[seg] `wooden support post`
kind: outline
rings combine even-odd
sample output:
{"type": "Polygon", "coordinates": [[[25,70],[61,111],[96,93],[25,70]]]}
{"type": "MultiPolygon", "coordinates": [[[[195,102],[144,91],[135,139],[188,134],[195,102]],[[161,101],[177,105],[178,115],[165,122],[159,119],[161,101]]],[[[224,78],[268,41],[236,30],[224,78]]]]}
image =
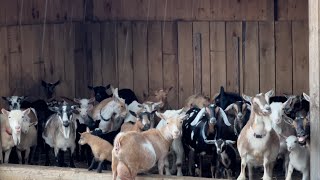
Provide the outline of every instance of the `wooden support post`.
{"type": "Polygon", "coordinates": [[[320,118],[319,120],[320,110],[319,104],[320,80],[319,76],[320,74],[320,66],[319,68],[320,55],[319,32],[320,28],[319,24],[320,20],[319,18],[320,4],[318,0],[309,0],[309,61],[310,59],[309,66],[309,74],[310,98],[311,100],[310,105],[311,109],[310,113],[311,121],[311,161],[310,163],[311,167],[311,171],[310,175],[312,180],[320,180],[320,173],[319,169],[320,165],[320,158],[319,154],[320,150],[320,141],[319,137],[320,133],[320,118]]]}

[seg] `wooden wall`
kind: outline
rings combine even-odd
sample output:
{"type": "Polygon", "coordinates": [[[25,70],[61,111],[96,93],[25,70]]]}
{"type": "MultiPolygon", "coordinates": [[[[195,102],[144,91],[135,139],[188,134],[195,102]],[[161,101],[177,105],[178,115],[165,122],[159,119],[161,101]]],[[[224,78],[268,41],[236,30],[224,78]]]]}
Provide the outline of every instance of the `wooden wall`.
{"type": "Polygon", "coordinates": [[[2,83],[0,95],[10,95],[14,94],[34,96],[43,96],[40,85],[40,79],[55,81],[60,78],[63,82],[57,89],[57,95],[72,97],[90,97],[87,85],[106,85],[110,83],[116,87],[133,89],[140,99],[155,89],[174,86],[173,90],[169,96],[169,100],[173,107],[181,106],[186,98],[193,93],[202,93],[212,97],[222,84],[229,91],[253,95],[260,91],[275,89],[277,94],[296,94],[308,91],[308,38],[307,5],[300,0],[281,0],[276,5],[266,0],[257,1],[245,0],[184,0],[167,1],[147,0],[104,0],[46,1],[32,0],[30,4],[25,1],[0,0],[1,4],[0,9],[0,79],[2,83]]]}

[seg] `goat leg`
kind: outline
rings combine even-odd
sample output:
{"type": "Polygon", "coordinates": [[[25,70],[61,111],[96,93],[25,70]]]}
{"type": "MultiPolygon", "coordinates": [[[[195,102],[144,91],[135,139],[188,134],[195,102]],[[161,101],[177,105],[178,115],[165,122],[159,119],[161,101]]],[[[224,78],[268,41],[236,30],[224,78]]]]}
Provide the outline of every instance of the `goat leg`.
{"type": "Polygon", "coordinates": [[[286,179],[284,180],[291,180],[292,172],[293,174],[293,169],[294,169],[292,165],[289,163],[288,167],[288,171],[286,177],[286,179]]]}
{"type": "Polygon", "coordinates": [[[159,175],[163,175],[164,163],[164,159],[166,155],[164,156],[159,158],[158,163],[158,165],[159,175]]]}
{"type": "Polygon", "coordinates": [[[9,161],[9,157],[11,153],[12,148],[11,150],[11,148],[9,149],[5,152],[5,157],[4,162],[6,165],[9,161]]]}
{"type": "Polygon", "coordinates": [[[93,169],[95,165],[96,161],[95,162],[95,157],[92,158],[94,159],[92,159],[90,167],[88,169],[89,171],[93,169]]]}
{"type": "Polygon", "coordinates": [[[74,159],[74,152],[70,147],[69,149],[69,154],[70,162],[69,167],[75,168],[74,159]]]}
{"type": "MultiPolygon", "coordinates": [[[[241,170],[240,174],[237,179],[238,180],[245,180],[246,178],[245,172],[246,166],[246,162],[243,156],[241,159],[241,170]]],[[[250,174],[250,170],[249,169],[249,174],[250,174]]],[[[250,169],[252,168],[248,168],[250,169]]],[[[249,178],[250,180],[250,177],[249,178]]]]}
{"type": "Polygon", "coordinates": [[[28,148],[26,148],[24,159],[24,163],[27,164],[29,164],[29,159],[30,151],[30,147],[28,148]]]}
{"type": "Polygon", "coordinates": [[[165,169],[165,173],[167,176],[171,175],[171,173],[169,167],[169,160],[168,156],[169,154],[165,157],[164,164],[165,169]]]}
{"type": "Polygon", "coordinates": [[[103,161],[100,161],[97,168],[97,172],[100,173],[102,172],[102,167],[103,161]]]}
{"type": "Polygon", "coordinates": [[[38,164],[38,160],[36,163],[35,157],[37,146],[36,146],[32,147],[30,162],[30,164],[38,164]]]}
{"type": "Polygon", "coordinates": [[[194,161],[194,151],[190,150],[188,154],[188,167],[189,175],[193,176],[194,175],[193,170],[193,165],[195,164],[194,161]]]}
{"type": "MultiPolygon", "coordinates": [[[[45,153],[46,162],[45,160],[45,166],[49,166],[50,164],[50,155],[49,157],[50,149],[51,149],[49,145],[45,144],[45,149],[44,147],[45,153]]],[[[39,154],[39,158],[40,160],[40,156],[39,154]]],[[[56,155],[55,156],[56,158],[56,155]]]]}
{"type": "Polygon", "coordinates": [[[85,150],[86,154],[86,157],[87,165],[90,166],[90,159],[92,158],[92,154],[91,150],[89,146],[86,146],[85,150]]]}
{"type": "Polygon", "coordinates": [[[20,150],[16,149],[17,155],[18,155],[19,163],[20,164],[22,164],[22,155],[20,150]]]}

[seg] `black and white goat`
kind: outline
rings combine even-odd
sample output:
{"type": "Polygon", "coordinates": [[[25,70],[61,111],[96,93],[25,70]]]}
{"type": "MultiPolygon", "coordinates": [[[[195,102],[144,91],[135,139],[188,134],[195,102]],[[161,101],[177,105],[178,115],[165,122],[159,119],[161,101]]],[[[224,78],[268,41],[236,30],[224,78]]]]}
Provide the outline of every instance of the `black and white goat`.
{"type": "Polygon", "coordinates": [[[216,94],[214,98],[214,102],[215,104],[223,109],[226,109],[229,105],[238,101],[243,101],[244,99],[238,94],[229,92],[225,92],[225,91],[223,87],[221,85],[219,94],[216,94]]]}
{"type": "Polygon", "coordinates": [[[59,107],[54,107],[50,108],[56,113],[49,117],[49,118],[45,125],[44,130],[42,136],[45,141],[50,147],[54,149],[54,153],[58,164],[58,166],[64,166],[64,154],[60,151],[65,151],[69,150],[70,160],[70,167],[75,167],[73,160],[73,155],[76,145],[75,146],[76,132],[76,123],[73,114],[76,113],[75,106],[72,106],[64,102],[63,105],[59,107]]]}
{"type": "Polygon", "coordinates": [[[218,106],[214,104],[212,104],[207,107],[201,109],[195,108],[190,109],[186,114],[190,117],[184,122],[183,127],[183,135],[182,139],[186,147],[185,149],[190,151],[189,156],[194,152],[195,158],[189,157],[189,173],[192,174],[192,164],[190,160],[194,159],[195,161],[194,165],[195,165],[197,175],[202,176],[202,156],[207,154],[213,156],[211,160],[211,173],[214,178],[215,170],[214,168],[216,160],[216,153],[214,149],[215,148],[213,144],[208,144],[206,140],[213,140],[217,139],[220,132],[222,126],[231,126],[223,109],[218,106]],[[200,163],[198,158],[198,157],[200,158],[200,163]]]}
{"type": "Polygon", "coordinates": [[[237,168],[236,169],[237,161],[237,154],[236,149],[232,146],[237,142],[229,140],[217,139],[219,140],[207,140],[206,142],[209,144],[214,144],[216,149],[217,157],[216,165],[215,178],[225,178],[230,179],[234,178],[237,168]]]}

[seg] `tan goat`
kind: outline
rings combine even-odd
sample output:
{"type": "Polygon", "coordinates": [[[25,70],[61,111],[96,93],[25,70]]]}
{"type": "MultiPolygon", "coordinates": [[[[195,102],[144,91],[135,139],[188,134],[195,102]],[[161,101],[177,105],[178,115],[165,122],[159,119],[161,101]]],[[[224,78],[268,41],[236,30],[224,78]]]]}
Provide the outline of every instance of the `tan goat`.
{"type": "Polygon", "coordinates": [[[253,97],[243,95],[243,98],[251,103],[251,114],[249,120],[240,133],[237,143],[238,150],[241,158],[241,172],[237,179],[240,180],[246,180],[245,171],[246,166],[248,166],[249,172],[249,180],[252,180],[252,166],[259,166],[263,165],[264,171],[263,180],[271,180],[274,163],[276,160],[279,150],[280,145],[279,138],[277,134],[272,127],[272,119],[270,118],[271,110],[269,103],[269,97],[273,94],[272,90],[265,94],[261,93],[253,97]]]}
{"type": "Polygon", "coordinates": [[[168,153],[170,145],[174,139],[181,137],[182,131],[182,124],[186,114],[178,117],[170,118],[165,117],[162,113],[157,113],[157,116],[166,120],[167,124],[161,128],[157,129],[151,129],[147,131],[141,132],[136,132],[132,131],[124,133],[119,133],[116,137],[114,143],[114,148],[112,152],[112,165],[113,179],[115,180],[117,176],[121,179],[135,179],[137,173],[142,172],[148,171],[150,169],[158,162],[158,166],[159,174],[163,176],[164,160],[168,153]]]}
{"type": "Polygon", "coordinates": [[[112,152],[113,146],[107,141],[97,136],[95,136],[91,134],[89,129],[87,127],[87,131],[82,133],[80,133],[80,139],[78,143],[81,145],[83,145],[88,144],[90,147],[94,156],[91,163],[90,168],[89,166],[88,170],[92,170],[97,161],[98,163],[99,161],[98,169],[97,167],[97,172],[100,173],[102,172],[102,163],[105,161],[112,161],[112,152]]]}
{"type": "Polygon", "coordinates": [[[186,111],[193,107],[197,107],[201,109],[201,108],[206,107],[210,105],[210,100],[209,98],[204,96],[200,94],[194,94],[187,98],[187,99],[185,103],[184,110],[186,111]]]}

